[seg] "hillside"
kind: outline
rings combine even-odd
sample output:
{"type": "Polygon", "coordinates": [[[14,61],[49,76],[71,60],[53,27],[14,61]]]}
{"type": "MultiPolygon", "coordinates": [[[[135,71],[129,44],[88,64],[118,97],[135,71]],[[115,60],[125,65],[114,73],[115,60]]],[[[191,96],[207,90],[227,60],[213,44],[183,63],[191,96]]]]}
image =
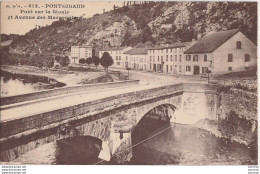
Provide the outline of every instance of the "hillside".
{"type": "Polygon", "coordinates": [[[204,35],[211,31],[216,31],[228,29],[240,28],[244,34],[255,43],[257,39],[257,2],[248,3],[244,2],[150,2],[143,4],[139,4],[132,6],[127,6],[102,14],[97,14],[90,18],[84,19],[66,20],[62,20],[54,22],[50,25],[45,27],[39,27],[32,30],[25,35],[17,38],[12,42],[10,49],[10,53],[29,55],[39,54],[66,55],[70,51],[70,46],[80,44],[93,44],[100,48],[104,46],[134,46],[138,47],[172,43],[179,41],[188,41],[197,37],[197,33],[204,35]]]}

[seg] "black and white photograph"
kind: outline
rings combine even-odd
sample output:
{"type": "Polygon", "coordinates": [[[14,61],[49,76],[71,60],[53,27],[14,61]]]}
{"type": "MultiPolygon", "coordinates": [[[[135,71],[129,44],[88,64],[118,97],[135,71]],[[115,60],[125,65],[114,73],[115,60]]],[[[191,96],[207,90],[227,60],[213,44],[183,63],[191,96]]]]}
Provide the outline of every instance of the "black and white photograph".
{"type": "Polygon", "coordinates": [[[258,125],[257,104],[258,100],[257,63],[257,11],[258,1],[249,1],[1,1],[1,25],[0,70],[1,80],[0,111],[0,165],[130,165],[215,166],[258,166],[258,125]]]}

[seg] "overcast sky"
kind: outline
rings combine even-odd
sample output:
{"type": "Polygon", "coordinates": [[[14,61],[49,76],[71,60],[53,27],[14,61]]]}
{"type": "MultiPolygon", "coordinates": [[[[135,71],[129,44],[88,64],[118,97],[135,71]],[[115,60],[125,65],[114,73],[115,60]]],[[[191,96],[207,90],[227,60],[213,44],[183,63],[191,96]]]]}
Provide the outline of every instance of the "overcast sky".
{"type": "MultiPolygon", "coordinates": [[[[107,11],[113,9],[113,5],[121,6],[123,5],[123,1],[112,2],[104,1],[95,2],[95,1],[90,2],[74,1],[37,1],[37,3],[34,1],[25,1],[27,2],[16,1],[14,2],[6,1],[1,3],[1,33],[10,34],[10,33],[17,34],[24,34],[32,29],[37,25],[41,26],[45,26],[50,24],[55,20],[43,19],[14,19],[16,15],[21,16],[39,16],[33,12],[33,14],[29,13],[25,13],[25,11],[35,10],[40,11],[51,10],[49,11],[56,10],[62,11],[66,10],[69,11],[69,14],[63,15],[57,15],[60,16],[73,16],[77,17],[81,16],[85,13],[85,17],[90,17],[97,13],[103,13],[103,8],[107,11]],[[84,4],[86,8],[68,8],[70,9],[62,8],[45,8],[45,4],[84,4]],[[40,8],[29,8],[29,4],[34,5],[32,4],[37,4],[40,8]],[[13,16],[13,19],[7,19],[11,17],[9,16],[13,16]],[[21,14],[21,10],[23,10],[22,12],[21,14]]],[[[48,16],[46,13],[44,16],[48,16]]]]}

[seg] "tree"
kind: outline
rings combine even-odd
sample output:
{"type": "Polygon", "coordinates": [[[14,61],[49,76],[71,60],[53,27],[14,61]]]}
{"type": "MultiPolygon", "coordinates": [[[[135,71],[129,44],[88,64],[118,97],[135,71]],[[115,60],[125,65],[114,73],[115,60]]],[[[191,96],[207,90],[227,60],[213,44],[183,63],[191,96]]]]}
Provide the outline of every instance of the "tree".
{"type": "Polygon", "coordinates": [[[105,71],[106,69],[108,74],[108,67],[112,65],[113,64],[113,60],[109,53],[108,52],[104,52],[100,60],[100,64],[105,68],[105,71]]]}
{"type": "Polygon", "coordinates": [[[60,61],[62,57],[58,56],[56,56],[55,59],[56,62],[59,62],[60,61]]]}
{"type": "Polygon", "coordinates": [[[63,66],[68,66],[69,62],[69,57],[67,56],[63,57],[62,57],[59,62],[60,65],[63,66]]]}
{"type": "Polygon", "coordinates": [[[86,59],[86,62],[89,66],[90,69],[90,65],[92,62],[92,58],[90,57],[86,59]]]}
{"type": "Polygon", "coordinates": [[[95,56],[92,58],[92,60],[93,62],[96,67],[96,70],[98,65],[99,65],[100,61],[99,57],[95,56]]]}
{"type": "Polygon", "coordinates": [[[49,67],[49,68],[54,66],[54,60],[52,56],[46,56],[43,60],[43,66],[48,67],[49,67]]]}
{"type": "Polygon", "coordinates": [[[85,59],[84,58],[80,58],[82,59],[79,59],[79,63],[82,64],[86,63],[85,59]]]}

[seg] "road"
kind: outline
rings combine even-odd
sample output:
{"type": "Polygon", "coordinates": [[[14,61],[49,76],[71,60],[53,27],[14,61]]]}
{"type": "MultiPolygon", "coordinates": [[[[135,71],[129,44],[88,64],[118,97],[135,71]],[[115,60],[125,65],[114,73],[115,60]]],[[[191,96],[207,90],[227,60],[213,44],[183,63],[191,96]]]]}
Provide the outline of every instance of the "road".
{"type": "MultiPolygon", "coordinates": [[[[15,107],[1,106],[1,121],[5,121],[30,116],[36,114],[42,113],[66,107],[88,102],[103,98],[121,94],[146,89],[162,86],[169,84],[186,83],[207,83],[207,80],[199,77],[195,77],[185,76],[180,77],[172,75],[152,73],[137,71],[130,71],[130,79],[136,79],[140,80],[140,84],[136,85],[121,87],[97,90],[82,92],[53,97],[45,99],[40,99],[36,101],[31,101],[22,103],[18,103],[15,107]]],[[[127,74],[127,70],[120,70],[122,73],[127,74]]],[[[114,69],[110,68],[110,70],[119,71],[118,69],[114,69]]]]}
{"type": "MultiPolygon", "coordinates": [[[[188,83],[186,82],[193,83],[207,83],[207,78],[202,78],[199,76],[188,76],[168,74],[159,73],[151,72],[146,72],[135,70],[131,70],[129,71],[130,77],[130,79],[136,80],[140,80],[140,83],[145,84],[167,84],[184,83],[188,83]]],[[[109,70],[115,71],[119,71],[123,73],[123,74],[127,76],[128,71],[123,69],[109,68],[109,70]]]]}

